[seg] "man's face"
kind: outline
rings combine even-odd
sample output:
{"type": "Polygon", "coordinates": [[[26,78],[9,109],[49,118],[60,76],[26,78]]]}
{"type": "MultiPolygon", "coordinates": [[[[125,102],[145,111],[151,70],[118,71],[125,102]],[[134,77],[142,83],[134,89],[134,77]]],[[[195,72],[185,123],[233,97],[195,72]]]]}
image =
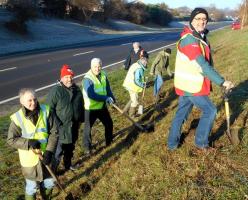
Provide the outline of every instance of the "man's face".
{"type": "Polygon", "coordinates": [[[101,67],[100,63],[96,63],[98,64],[93,64],[95,65],[91,66],[91,70],[94,75],[97,76],[100,74],[101,70],[102,67],[101,67]]]}
{"type": "Polygon", "coordinates": [[[31,111],[35,110],[37,106],[37,100],[35,96],[30,92],[26,92],[21,98],[20,100],[22,105],[27,109],[31,111]]]}
{"type": "Polygon", "coordinates": [[[72,86],[73,82],[73,77],[70,75],[66,75],[67,76],[63,76],[61,79],[61,83],[62,82],[64,86],[68,88],[72,86]]]}
{"type": "Polygon", "coordinates": [[[137,52],[138,51],[140,47],[139,43],[134,43],[133,46],[134,51],[137,52]]]}
{"type": "Polygon", "coordinates": [[[203,32],[207,24],[207,17],[204,13],[201,13],[197,14],[194,18],[191,23],[193,27],[194,27],[196,31],[200,33],[203,32]]]}

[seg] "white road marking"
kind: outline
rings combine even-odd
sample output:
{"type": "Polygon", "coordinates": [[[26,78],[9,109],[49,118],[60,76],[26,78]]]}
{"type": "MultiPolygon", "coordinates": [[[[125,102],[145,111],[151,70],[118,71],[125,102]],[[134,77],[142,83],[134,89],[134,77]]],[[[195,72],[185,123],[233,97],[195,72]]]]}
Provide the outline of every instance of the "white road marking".
{"type": "Polygon", "coordinates": [[[75,54],[72,56],[77,56],[87,54],[95,52],[93,51],[90,51],[86,52],[75,54]]]}
{"type": "Polygon", "coordinates": [[[12,68],[8,68],[0,70],[0,72],[9,71],[10,70],[17,69],[17,67],[10,67],[12,68]]]}
{"type": "MultiPolygon", "coordinates": [[[[168,47],[171,46],[175,45],[177,43],[174,43],[164,46],[161,47],[150,51],[147,53],[152,53],[154,52],[168,47]]],[[[19,98],[19,96],[14,96],[16,97],[13,97],[0,101],[0,105],[11,101],[19,98]]],[[[37,89],[35,91],[37,92],[51,87],[57,84],[57,82],[37,89]]],[[[115,65],[119,64],[125,61],[126,60],[122,60],[117,62],[116,62],[103,67],[103,69],[108,68],[115,65]]],[[[83,73],[81,74],[80,74],[74,77],[74,79],[79,78],[85,75],[87,73],[83,73]]]]}
{"type": "Polygon", "coordinates": [[[172,46],[176,44],[177,43],[174,43],[164,46],[161,47],[150,51],[148,51],[148,53],[152,53],[159,50],[172,46]]]}
{"type": "Polygon", "coordinates": [[[128,45],[133,43],[130,43],[132,42],[128,43],[121,44],[121,46],[123,46],[128,45]]]}

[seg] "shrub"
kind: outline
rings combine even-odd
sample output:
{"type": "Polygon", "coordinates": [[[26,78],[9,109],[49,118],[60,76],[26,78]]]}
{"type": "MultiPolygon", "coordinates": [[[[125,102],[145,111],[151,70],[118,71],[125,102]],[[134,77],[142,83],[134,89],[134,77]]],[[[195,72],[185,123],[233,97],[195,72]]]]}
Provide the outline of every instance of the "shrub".
{"type": "Polygon", "coordinates": [[[9,21],[5,23],[5,27],[6,27],[10,30],[16,32],[16,33],[25,34],[27,33],[27,29],[26,22],[30,20],[34,20],[37,16],[37,10],[35,4],[30,1],[17,1],[13,0],[8,2],[9,6],[14,13],[14,18],[13,18],[9,21]]]}
{"type": "Polygon", "coordinates": [[[146,5],[144,4],[138,3],[134,3],[132,2],[127,4],[127,8],[128,12],[127,19],[128,20],[134,23],[139,24],[143,24],[147,22],[149,17],[149,15],[146,10],[146,5]]]}
{"type": "Polygon", "coordinates": [[[166,25],[171,21],[173,17],[171,13],[166,10],[165,8],[161,8],[159,4],[155,5],[150,4],[150,5],[147,6],[147,11],[149,14],[149,20],[154,23],[161,25],[166,25]]]}

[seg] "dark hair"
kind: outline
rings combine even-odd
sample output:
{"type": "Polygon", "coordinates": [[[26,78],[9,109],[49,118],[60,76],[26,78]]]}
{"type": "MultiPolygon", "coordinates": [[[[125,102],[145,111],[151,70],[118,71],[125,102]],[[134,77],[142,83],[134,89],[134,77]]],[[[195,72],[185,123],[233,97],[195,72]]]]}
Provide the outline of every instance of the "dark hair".
{"type": "Polygon", "coordinates": [[[170,48],[166,48],[165,51],[166,53],[171,54],[171,49],[170,48]]]}
{"type": "Polygon", "coordinates": [[[148,59],[149,58],[149,54],[144,50],[141,50],[140,54],[140,58],[144,58],[144,57],[148,59]]]}

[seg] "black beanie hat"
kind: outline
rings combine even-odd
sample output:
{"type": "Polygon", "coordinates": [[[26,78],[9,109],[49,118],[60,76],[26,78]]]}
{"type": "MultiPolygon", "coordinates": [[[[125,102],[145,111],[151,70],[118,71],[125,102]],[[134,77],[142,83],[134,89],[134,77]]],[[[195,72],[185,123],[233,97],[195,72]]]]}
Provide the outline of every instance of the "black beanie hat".
{"type": "Polygon", "coordinates": [[[190,19],[190,23],[191,23],[197,14],[202,13],[206,15],[207,20],[207,22],[209,18],[208,13],[204,8],[196,8],[191,12],[190,19]]]}

